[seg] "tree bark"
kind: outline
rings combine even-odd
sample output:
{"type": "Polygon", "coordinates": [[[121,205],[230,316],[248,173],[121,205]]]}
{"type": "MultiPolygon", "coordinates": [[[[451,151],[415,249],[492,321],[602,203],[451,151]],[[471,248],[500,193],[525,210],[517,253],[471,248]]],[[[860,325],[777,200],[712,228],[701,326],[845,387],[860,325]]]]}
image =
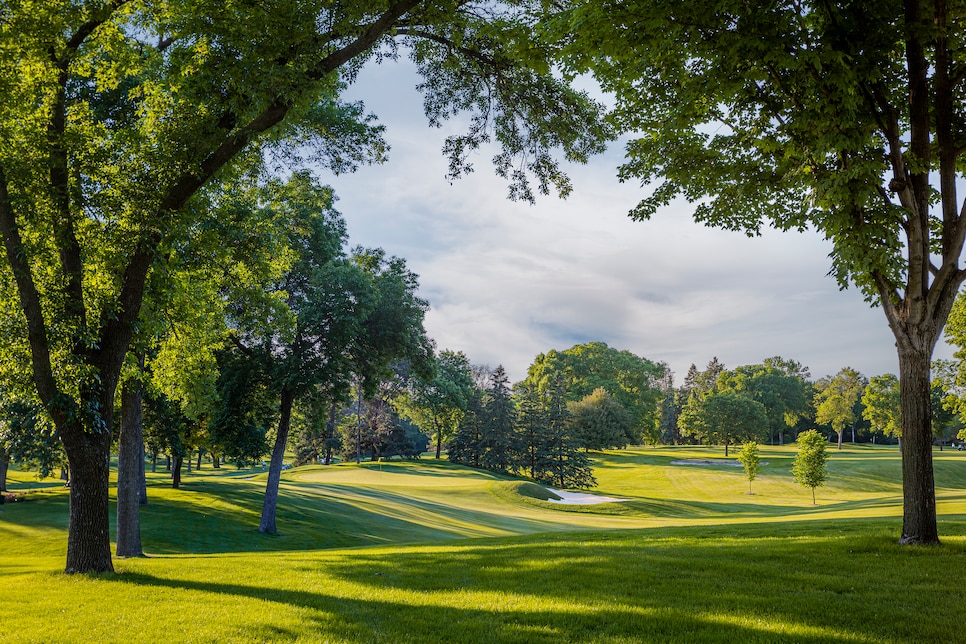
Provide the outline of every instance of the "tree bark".
{"type": "Polygon", "coordinates": [[[180,454],[173,457],[174,463],[172,473],[172,489],[180,489],[182,468],[184,459],[180,454]]]}
{"type": "Polygon", "coordinates": [[[106,429],[85,431],[78,421],[74,421],[61,427],[61,437],[67,454],[71,476],[69,502],[68,545],[65,573],[113,572],[111,552],[109,513],[109,463],[111,435],[106,429]]]}
{"type": "Polygon", "coordinates": [[[899,354],[901,423],[902,427],[903,523],[900,544],[939,544],[936,509],[932,451],[931,412],[930,344],[930,351],[918,351],[913,348],[900,345],[899,354]]]}
{"type": "Polygon", "coordinates": [[[145,456],[145,451],[143,438],[143,434],[140,444],[140,448],[139,465],[138,469],[139,473],[139,481],[138,485],[139,493],[139,505],[144,506],[148,505],[148,499],[146,487],[145,456]]]}
{"type": "Polygon", "coordinates": [[[0,492],[6,492],[7,488],[6,481],[10,458],[9,454],[6,451],[0,450],[0,492]]]}
{"type": "Polygon", "coordinates": [[[116,554],[120,557],[139,557],[143,556],[140,532],[140,491],[143,467],[142,390],[139,382],[130,380],[122,385],[118,452],[116,554]]]}
{"type": "Polygon", "coordinates": [[[272,454],[259,529],[260,533],[277,533],[276,518],[279,485],[285,449],[290,426],[291,412],[295,396],[293,391],[283,388],[280,398],[280,415],[277,435],[272,454]]]}

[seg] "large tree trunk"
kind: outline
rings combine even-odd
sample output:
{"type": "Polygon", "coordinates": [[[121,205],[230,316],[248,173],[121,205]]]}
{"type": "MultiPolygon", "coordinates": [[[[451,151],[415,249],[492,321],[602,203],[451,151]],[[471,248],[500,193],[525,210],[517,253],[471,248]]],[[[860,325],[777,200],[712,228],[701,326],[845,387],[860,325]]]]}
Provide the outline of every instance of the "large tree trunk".
{"type": "Polygon", "coordinates": [[[182,468],[184,459],[180,454],[173,457],[172,484],[172,489],[180,489],[182,468]]]}
{"type": "Polygon", "coordinates": [[[903,520],[901,544],[939,544],[937,522],[932,452],[930,354],[900,346],[899,354],[901,423],[902,428],[903,520]]]}
{"type": "Polygon", "coordinates": [[[7,488],[6,481],[10,458],[9,454],[6,451],[0,450],[0,492],[6,492],[7,488]]]}
{"type": "Polygon", "coordinates": [[[281,392],[280,403],[280,415],[277,435],[272,454],[259,531],[273,534],[277,532],[276,523],[276,515],[280,477],[283,463],[284,453],[290,426],[291,414],[294,398],[294,391],[285,389],[281,392]]]}
{"type": "Polygon", "coordinates": [[[113,572],[111,552],[109,513],[109,465],[111,434],[105,429],[101,431],[85,431],[79,423],[73,422],[59,429],[67,455],[70,469],[68,543],[65,573],[113,572]]]}
{"type": "Polygon", "coordinates": [[[139,512],[140,508],[140,493],[143,467],[142,398],[140,382],[128,380],[122,387],[121,400],[119,442],[118,447],[116,555],[120,557],[138,557],[143,556],[140,532],[139,512]]]}
{"type": "Polygon", "coordinates": [[[142,440],[140,444],[139,469],[139,481],[138,485],[139,493],[139,505],[142,506],[148,505],[148,499],[146,487],[145,456],[145,450],[142,434],[142,440]]]}

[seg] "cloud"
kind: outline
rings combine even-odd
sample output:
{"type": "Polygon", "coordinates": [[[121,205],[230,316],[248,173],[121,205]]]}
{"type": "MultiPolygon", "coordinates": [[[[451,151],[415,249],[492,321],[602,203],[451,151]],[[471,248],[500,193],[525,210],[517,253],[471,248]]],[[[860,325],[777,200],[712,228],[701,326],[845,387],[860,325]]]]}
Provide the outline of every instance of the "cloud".
{"type": "Polygon", "coordinates": [[[353,175],[332,178],[353,243],[383,247],[391,254],[402,256],[420,276],[421,294],[432,303],[426,326],[441,348],[462,349],[475,363],[503,364],[513,380],[521,379],[536,354],[595,339],[655,360],[668,361],[680,381],[691,362],[702,366],[715,355],[732,368],[778,354],[809,365],[815,378],[850,365],[869,375],[897,371],[894,344],[881,310],[871,309],[856,290],[841,292],[828,274],[830,245],[817,234],[766,231],[759,237],[707,228],[692,221],[687,203],[674,203],[647,222],[632,222],[626,214],[641,196],[641,187],[616,181],[619,148],[571,171],[575,191],[567,201],[544,197],[534,206],[507,201],[505,184],[490,172],[487,152],[480,153],[477,172],[452,184],[445,180],[447,165],[440,152],[447,130],[433,130],[426,125],[411,68],[388,64],[365,70],[352,91],[383,119],[392,151],[385,166],[363,168],[353,175]]]}

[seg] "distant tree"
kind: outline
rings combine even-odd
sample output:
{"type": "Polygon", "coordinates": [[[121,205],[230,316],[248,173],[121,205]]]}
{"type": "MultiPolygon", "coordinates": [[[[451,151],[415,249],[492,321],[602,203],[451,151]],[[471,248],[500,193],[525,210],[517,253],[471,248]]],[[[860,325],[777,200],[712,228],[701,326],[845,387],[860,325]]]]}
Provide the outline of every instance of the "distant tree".
{"type": "Polygon", "coordinates": [[[484,415],[484,391],[475,383],[467,392],[466,407],[458,426],[448,446],[447,456],[450,461],[478,468],[481,467],[482,455],[484,451],[483,438],[485,422],[484,415]]]}
{"type": "Polygon", "coordinates": [[[517,426],[512,445],[511,465],[513,469],[534,480],[538,480],[543,477],[546,458],[545,447],[547,443],[548,423],[547,413],[539,392],[524,381],[515,387],[515,393],[517,426]]]}
{"type": "Polygon", "coordinates": [[[66,458],[56,432],[56,428],[35,396],[11,397],[0,400],[0,491],[7,491],[7,473],[10,462],[35,469],[40,477],[45,477],[66,463],[66,458]]]}
{"type": "Polygon", "coordinates": [[[867,383],[866,379],[858,371],[846,366],[833,377],[820,379],[816,384],[816,415],[815,419],[817,423],[830,425],[838,435],[838,450],[842,449],[844,427],[857,419],[855,406],[860,399],[867,383]]]}
{"type": "Polygon", "coordinates": [[[626,446],[628,434],[632,432],[635,420],[631,413],[618,402],[603,388],[599,388],[579,401],[568,403],[568,409],[571,415],[576,437],[585,450],[601,450],[611,448],[621,448],[626,446]]]}
{"type": "Polygon", "coordinates": [[[902,429],[900,419],[900,395],[898,378],[892,374],[885,374],[872,377],[866,387],[862,398],[864,407],[863,416],[870,424],[873,431],[880,431],[886,435],[900,439],[901,444],[902,429]]]}
{"type": "Polygon", "coordinates": [[[680,423],[682,429],[710,444],[724,444],[726,457],[729,452],[729,445],[736,442],[759,439],[767,435],[769,423],[765,407],[746,394],[729,391],[718,393],[713,392],[702,398],[694,394],[689,400],[681,414],[680,423]]]}
{"type": "Polygon", "coordinates": [[[516,409],[513,402],[508,377],[502,365],[498,365],[489,375],[489,383],[483,398],[483,422],[481,443],[482,451],[480,462],[485,469],[500,472],[507,472],[511,466],[514,435],[516,424],[516,409]]]}
{"type": "Polygon", "coordinates": [[[565,385],[562,376],[554,379],[554,384],[550,387],[545,400],[546,410],[546,435],[547,442],[543,451],[546,456],[546,481],[561,488],[583,488],[597,485],[592,473],[589,459],[581,448],[580,439],[574,434],[574,423],[567,405],[565,385]]]}
{"type": "Polygon", "coordinates": [[[682,390],[674,387],[673,373],[666,363],[662,363],[666,373],[660,384],[662,395],[658,409],[658,432],[661,442],[667,444],[676,444],[680,442],[681,438],[678,422],[682,405],[682,390]]]}
{"type": "Polygon", "coordinates": [[[425,432],[432,435],[435,441],[437,460],[441,457],[443,445],[454,435],[464,417],[474,385],[469,361],[465,354],[448,350],[442,350],[436,360],[435,376],[430,379],[418,376],[414,377],[408,390],[402,393],[394,402],[401,415],[415,424],[425,432]]]}
{"type": "Polygon", "coordinates": [[[802,485],[811,489],[813,498],[813,505],[816,504],[815,495],[815,488],[823,485],[827,475],[826,468],[827,454],[825,437],[816,430],[808,430],[799,434],[797,441],[799,448],[793,466],[792,472],[797,482],[802,485]]]}
{"type": "Polygon", "coordinates": [[[567,399],[575,403],[599,388],[603,388],[626,409],[632,413],[635,421],[627,435],[627,441],[633,445],[645,440],[656,443],[658,402],[661,398],[660,383],[664,374],[664,366],[636,355],[626,350],[617,350],[602,342],[592,342],[575,346],[563,351],[554,350],[538,355],[528,369],[526,383],[544,394],[548,392],[558,374],[562,377],[567,399]]]}
{"type": "Polygon", "coordinates": [[[741,366],[731,371],[722,372],[719,376],[716,387],[719,391],[732,390],[745,393],[764,405],[769,419],[770,440],[774,445],[777,434],[779,443],[783,444],[785,431],[795,425],[797,421],[807,413],[809,392],[806,380],[802,374],[808,374],[808,370],[794,361],[787,361],[779,357],[773,357],[757,365],[741,366]]]}
{"type": "Polygon", "coordinates": [[[747,441],[742,444],[742,447],[737,456],[737,460],[742,464],[749,482],[749,494],[752,494],[751,482],[756,478],[761,466],[760,456],[757,442],[753,441],[747,441]]]}
{"type": "Polygon", "coordinates": [[[706,367],[704,371],[699,371],[696,365],[692,363],[686,375],[678,396],[679,414],[678,421],[679,431],[682,437],[686,436],[693,442],[701,439],[694,432],[687,418],[682,425],[681,417],[689,407],[692,411],[698,408],[703,400],[715,389],[718,378],[725,370],[724,364],[719,361],[717,357],[713,357],[706,367]]]}

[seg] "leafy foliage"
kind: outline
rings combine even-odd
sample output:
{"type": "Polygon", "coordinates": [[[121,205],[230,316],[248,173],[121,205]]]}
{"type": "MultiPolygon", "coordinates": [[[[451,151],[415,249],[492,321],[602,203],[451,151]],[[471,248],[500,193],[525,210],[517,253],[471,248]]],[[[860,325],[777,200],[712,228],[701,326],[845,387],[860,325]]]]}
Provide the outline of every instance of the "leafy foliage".
{"type": "Polygon", "coordinates": [[[602,388],[633,415],[634,423],[626,433],[626,443],[637,444],[645,440],[653,443],[657,438],[657,403],[661,396],[659,384],[664,374],[664,366],[633,354],[626,350],[614,349],[602,342],[594,342],[572,347],[564,351],[553,350],[537,356],[529,368],[526,380],[527,385],[545,394],[553,385],[554,380],[558,375],[562,378],[568,400],[576,402],[602,388]]]}
{"type": "Polygon", "coordinates": [[[742,447],[737,456],[737,459],[742,465],[749,482],[749,493],[751,493],[751,485],[761,468],[761,461],[757,442],[753,441],[747,441],[742,444],[742,447]]]}
{"type": "Polygon", "coordinates": [[[813,504],[815,504],[815,488],[823,485],[827,475],[826,467],[827,455],[825,438],[816,430],[808,430],[799,434],[797,441],[799,448],[793,465],[792,472],[797,482],[803,486],[811,489],[813,498],[813,504]]]}
{"type": "Polygon", "coordinates": [[[711,444],[724,444],[726,456],[730,445],[737,442],[762,438],[768,431],[768,416],[765,407],[746,394],[729,391],[709,393],[704,399],[696,396],[690,398],[681,415],[680,422],[682,429],[711,444]]]}

